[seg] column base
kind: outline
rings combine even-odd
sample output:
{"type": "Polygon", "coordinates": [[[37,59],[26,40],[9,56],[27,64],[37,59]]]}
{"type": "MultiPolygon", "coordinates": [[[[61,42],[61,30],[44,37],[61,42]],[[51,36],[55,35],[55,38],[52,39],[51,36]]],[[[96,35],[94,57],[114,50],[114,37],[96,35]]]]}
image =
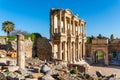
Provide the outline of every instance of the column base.
{"type": "Polygon", "coordinates": [[[79,61],[82,61],[84,59],[80,58],[79,61]]]}
{"type": "Polygon", "coordinates": [[[74,65],[76,62],[74,59],[73,61],[74,65]]]}
{"type": "Polygon", "coordinates": [[[73,61],[70,61],[71,64],[73,64],[73,61]]]}

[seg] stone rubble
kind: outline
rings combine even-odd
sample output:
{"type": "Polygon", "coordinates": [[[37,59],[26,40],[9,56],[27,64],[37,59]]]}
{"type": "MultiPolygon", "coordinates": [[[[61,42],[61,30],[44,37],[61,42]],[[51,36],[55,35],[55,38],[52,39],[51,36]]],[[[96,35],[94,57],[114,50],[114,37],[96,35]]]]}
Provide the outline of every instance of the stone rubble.
{"type": "MultiPolygon", "coordinates": [[[[19,69],[19,67],[15,65],[8,65],[6,62],[6,66],[2,66],[0,69],[1,71],[0,76],[3,76],[1,77],[0,78],[4,78],[3,80],[101,80],[99,79],[108,80],[115,80],[115,75],[113,74],[108,76],[104,76],[101,72],[97,71],[96,72],[96,76],[88,74],[86,70],[87,70],[85,66],[82,66],[78,64],[70,64],[66,66],[61,64],[62,63],[56,64],[54,62],[50,62],[42,61],[36,58],[37,59],[26,59],[25,69],[19,69]],[[80,71],[79,68],[80,66],[84,68],[80,68],[80,71]],[[37,65],[35,64],[38,63],[37,65]],[[82,70],[83,69],[85,70],[82,70]],[[82,71],[84,72],[81,72],[82,71]]],[[[15,60],[10,60],[13,61],[15,60]]],[[[3,79],[0,79],[1,80],[3,79]]]]}

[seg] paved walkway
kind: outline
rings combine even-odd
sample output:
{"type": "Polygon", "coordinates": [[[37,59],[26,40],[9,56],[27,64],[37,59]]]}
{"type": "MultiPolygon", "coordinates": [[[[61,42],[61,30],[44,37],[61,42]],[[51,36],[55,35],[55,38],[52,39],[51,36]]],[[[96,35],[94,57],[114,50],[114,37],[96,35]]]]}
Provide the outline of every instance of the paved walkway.
{"type": "Polygon", "coordinates": [[[97,65],[99,66],[95,65],[97,66],[90,66],[90,70],[89,68],[88,73],[92,75],[96,73],[96,71],[102,71],[100,72],[104,75],[110,75],[115,73],[117,76],[116,76],[118,80],[119,77],[119,80],[120,80],[120,66],[115,66],[111,65],[106,67],[107,66],[103,66],[97,65]]]}

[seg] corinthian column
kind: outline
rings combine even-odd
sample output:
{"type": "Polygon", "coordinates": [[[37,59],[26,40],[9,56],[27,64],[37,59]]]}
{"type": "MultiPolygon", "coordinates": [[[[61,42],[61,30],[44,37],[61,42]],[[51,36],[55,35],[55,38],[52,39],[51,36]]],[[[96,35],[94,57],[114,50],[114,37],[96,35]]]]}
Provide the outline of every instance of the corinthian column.
{"type": "Polygon", "coordinates": [[[59,44],[58,48],[59,46],[58,50],[59,54],[59,59],[62,60],[62,42],[60,40],[59,44]]]}

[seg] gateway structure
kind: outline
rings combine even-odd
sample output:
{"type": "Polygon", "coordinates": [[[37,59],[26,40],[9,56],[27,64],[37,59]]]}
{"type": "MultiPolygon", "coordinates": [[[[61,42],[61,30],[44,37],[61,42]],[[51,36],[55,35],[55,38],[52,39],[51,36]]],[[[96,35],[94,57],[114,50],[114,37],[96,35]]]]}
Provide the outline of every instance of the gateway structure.
{"type": "Polygon", "coordinates": [[[56,59],[57,59],[71,63],[75,63],[83,59],[84,59],[85,55],[85,50],[86,34],[86,22],[83,20],[78,18],[78,15],[73,15],[72,11],[71,11],[68,9],[65,10],[61,9],[51,9],[50,12],[50,39],[52,43],[52,48],[53,58],[56,59]]]}

